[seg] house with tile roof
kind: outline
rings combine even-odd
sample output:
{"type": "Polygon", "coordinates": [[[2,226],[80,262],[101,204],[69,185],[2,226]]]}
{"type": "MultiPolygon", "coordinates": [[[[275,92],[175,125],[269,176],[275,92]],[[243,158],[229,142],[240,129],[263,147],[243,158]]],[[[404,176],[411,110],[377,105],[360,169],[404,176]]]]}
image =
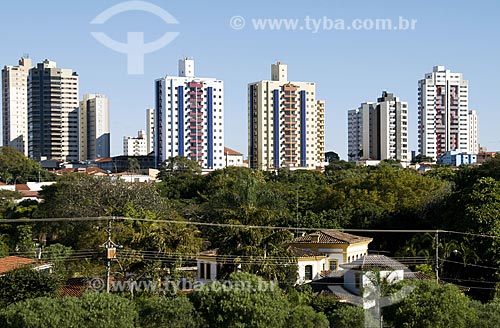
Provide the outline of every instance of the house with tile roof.
{"type": "Polygon", "coordinates": [[[296,254],[298,265],[298,284],[305,283],[322,278],[336,271],[343,269],[341,265],[355,261],[368,253],[368,246],[372,238],[355,235],[335,230],[323,229],[312,233],[303,235],[294,239],[290,246],[290,250],[296,254]]]}
{"type": "Polygon", "coordinates": [[[0,276],[4,275],[9,272],[17,268],[27,265],[34,265],[33,269],[39,271],[44,271],[46,270],[51,271],[52,267],[52,263],[47,263],[35,264],[38,262],[33,258],[28,258],[16,256],[8,256],[6,257],[0,258],[0,276]]]}
{"type": "Polygon", "coordinates": [[[232,166],[241,167],[249,167],[247,166],[249,165],[244,162],[244,156],[243,154],[232,149],[227,147],[224,147],[225,162],[225,166],[228,167],[232,166]]]}
{"type": "MultiPolygon", "coordinates": [[[[310,234],[305,234],[294,239],[288,246],[288,250],[295,255],[298,265],[297,280],[297,284],[302,284],[317,280],[343,270],[342,265],[356,260],[367,254],[368,250],[368,245],[373,239],[342,232],[335,230],[323,229],[310,234]]],[[[227,258],[218,255],[217,249],[203,251],[197,254],[197,277],[198,281],[205,282],[217,280],[219,271],[225,268],[229,268],[232,264],[226,261],[227,258]]],[[[237,269],[234,265],[232,269],[237,269]]]]}

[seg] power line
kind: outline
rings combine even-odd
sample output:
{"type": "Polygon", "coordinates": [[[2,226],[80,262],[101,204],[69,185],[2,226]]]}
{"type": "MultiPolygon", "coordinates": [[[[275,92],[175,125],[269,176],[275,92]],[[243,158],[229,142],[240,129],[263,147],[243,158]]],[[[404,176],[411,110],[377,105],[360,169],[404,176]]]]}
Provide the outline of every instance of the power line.
{"type": "MultiPolygon", "coordinates": [[[[379,233],[444,233],[455,234],[479,237],[500,239],[500,236],[447,230],[435,229],[370,229],[348,228],[336,228],[314,227],[309,228],[303,227],[281,226],[248,225],[242,224],[212,223],[214,222],[184,221],[180,221],[160,219],[128,218],[130,217],[115,217],[116,221],[138,221],[156,223],[158,223],[204,226],[251,229],[285,230],[306,231],[329,230],[343,232],[356,232],[379,233]]],[[[0,224],[15,223],[27,223],[50,222],[68,222],[91,221],[106,221],[114,217],[77,217],[75,218],[42,218],[30,219],[26,218],[14,219],[0,219],[0,224]]]]}

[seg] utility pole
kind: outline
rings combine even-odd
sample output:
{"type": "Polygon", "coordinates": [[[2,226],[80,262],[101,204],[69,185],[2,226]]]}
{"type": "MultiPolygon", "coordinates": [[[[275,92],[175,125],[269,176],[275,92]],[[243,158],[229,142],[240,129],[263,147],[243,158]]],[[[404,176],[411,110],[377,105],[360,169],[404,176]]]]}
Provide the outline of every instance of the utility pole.
{"type": "Polygon", "coordinates": [[[435,262],[436,262],[435,266],[436,280],[438,284],[439,282],[439,230],[436,230],[435,241],[435,262]]]}
{"type": "Polygon", "coordinates": [[[107,238],[106,242],[99,246],[106,249],[106,292],[109,293],[110,289],[110,278],[111,262],[116,259],[116,249],[118,248],[122,248],[122,246],[114,243],[111,238],[112,232],[112,223],[115,219],[114,217],[110,220],[108,220],[108,224],[106,230],[107,234],[107,238]]]}

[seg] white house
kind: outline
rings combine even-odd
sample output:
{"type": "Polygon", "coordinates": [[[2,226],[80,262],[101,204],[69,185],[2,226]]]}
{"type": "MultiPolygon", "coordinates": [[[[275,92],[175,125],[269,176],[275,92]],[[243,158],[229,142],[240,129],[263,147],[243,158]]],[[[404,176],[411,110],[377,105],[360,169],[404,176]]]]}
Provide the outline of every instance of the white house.
{"type": "Polygon", "coordinates": [[[362,290],[373,288],[383,283],[391,284],[403,280],[405,275],[406,266],[397,261],[383,255],[367,255],[353,262],[341,265],[346,271],[344,275],[344,288],[354,294],[360,295],[362,290]]]}
{"type": "Polygon", "coordinates": [[[291,244],[292,250],[297,254],[298,268],[298,279],[297,283],[306,283],[327,276],[329,272],[340,270],[342,269],[341,265],[352,262],[366,255],[368,251],[368,245],[372,240],[372,238],[354,235],[334,230],[325,229],[295,238],[291,244]]]}

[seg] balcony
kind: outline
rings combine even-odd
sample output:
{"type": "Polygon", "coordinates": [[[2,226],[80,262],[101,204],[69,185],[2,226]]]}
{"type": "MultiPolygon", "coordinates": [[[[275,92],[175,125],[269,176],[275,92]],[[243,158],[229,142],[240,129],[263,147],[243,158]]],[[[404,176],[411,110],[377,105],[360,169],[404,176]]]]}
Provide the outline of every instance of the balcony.
{"type": "Polygon", "coordinates": [[[203,87],[203,83],[201,82],[190,82],[189,84],[189,88],[201,88],[203,87]]]}
{"type": "Polygon", "coordinates": [[[198,143],[203,143],[203,140],[201,139],[191,139],[188,141],[192,144],[196,144],[194,143],[200,144],[198,143]]]}

